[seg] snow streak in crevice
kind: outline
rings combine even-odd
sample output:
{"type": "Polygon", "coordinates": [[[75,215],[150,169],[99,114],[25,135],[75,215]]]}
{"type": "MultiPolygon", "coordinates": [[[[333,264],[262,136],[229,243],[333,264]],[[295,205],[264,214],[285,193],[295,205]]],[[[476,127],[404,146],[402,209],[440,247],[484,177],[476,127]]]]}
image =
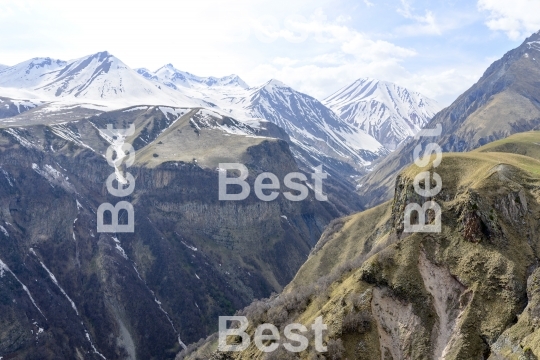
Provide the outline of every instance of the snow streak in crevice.
{"type": "Polygon", "coordinates": [[[179,344],[181,345],[183,349],[187,349],[187,347],[183,341],[182,341],[180,336],[172,320],[167,311],[166,311],[162,308],[161,303],[157,298],[153,290],[150,289],[146,282],[141,276],[138,270],[137,269],[136,264],[133,260],[132,262],[131,260],[132,266],[140,280],[141,280],[147,289],[152,295],[154,297],[154,301],[155,301],[159,308],[165,315],[171,325],[172,328],[174,332],[177,336],[179,344]]]}
{"type": "Polygon", "coordinates": [[[0,277],[3,277],[4,271],[7,271],[13,275],[13,277],[17,280],[29,297],[36,308],[46,320],[48,320],[47,319],[41,310],[37,305],[29,290],[19,279],[10,269],[0,258],[0,277]]]}
{"type": "MultiPolygon", "coordinates": [[[[55,276],[46,266],[40,259],[36,253],[33,248],[30,248],[30,252],[36,257],[44,270],[46,271],[53,282],[70,303],[77,316],[80,318],[79,312],[74,302],[60,285],[57,280],[55,276]]],[[[87,330],[82,321],[81,321],[86,337],[90,344],[95,354],[99,356],[104,359],[106,359],[96,348],[93,343],[87,330]]]]}

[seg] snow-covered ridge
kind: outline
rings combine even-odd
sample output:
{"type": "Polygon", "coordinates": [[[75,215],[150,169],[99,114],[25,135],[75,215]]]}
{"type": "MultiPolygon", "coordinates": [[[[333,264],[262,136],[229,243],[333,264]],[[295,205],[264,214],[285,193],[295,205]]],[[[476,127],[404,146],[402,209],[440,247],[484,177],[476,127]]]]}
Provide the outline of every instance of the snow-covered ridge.
{"type": "MultiPolygon", "coordinates": [[[[159,105],[204,106],[205,103],[162,86],[155,82],[147,80],[117,58],[107,52],[100,52],[95,54],[71,61],[64,61],[47,58],[32,59],[0,71],[0,88],[9,88],[22,89],[34,94],[38,98],[50,101],[61,100],[82,100],[98,104],[104,104],[111,108],[120,108],[135,105],[159,105]]],[[[10,91],[0,91],[2,95],[10,91]]]]}
{"type": "Polygon", "coordinates": [[[414,136],[442,107],[434,100],[428,98],[417,92],[411,91],[392,83],[368,78],[362,78],[343,88],[323,100],[323,103],[348,123],[366,132],[390,149],[394,149],[409,136],[414,136]]]}
{"type": "Polygon", "coordinates": [[[24,112],[40,106],[44,104],[45,102],[37,100],[33,100],[13,99],[4,97],[0,97],[0,111],[12,112],[20,114],[24,112]]]}
{"type": "Polygon", "coordinates": [[[209,77],[202,77],[191,74],[191,73],[178,70],[170,63],[153,72],[152,72],[145,68],[136,69],[137,72],[145,78],[151,80],[159,82],[173,89],[178,90],[178,86],[189,88],[200,87],[238,87],[244,89],[248,88],[248,85],[238,76],[234,74],[220,78],[211,76],[209,77]]]}
{"type": "Polygon", "coordinates": [[[47,74],[63,67],[68,63],[61,60],[49,58],[35,58],[25,61],[14,66],[3,69],[0,69],[0,87],[26,88],[27,89],[39,86],[47,74]]]}

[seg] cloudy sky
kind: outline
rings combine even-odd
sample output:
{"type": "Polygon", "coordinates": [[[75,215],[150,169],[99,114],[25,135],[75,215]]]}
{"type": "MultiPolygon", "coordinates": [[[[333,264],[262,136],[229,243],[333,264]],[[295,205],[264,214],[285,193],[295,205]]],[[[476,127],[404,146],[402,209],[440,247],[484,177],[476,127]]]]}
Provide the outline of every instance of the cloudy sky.
{"type": "Polygon", "coordinates": [[[55,0],[0,0],[0,64],[12,65],[33,57],[50,57],[68,60],[105,50],[109,51],[133,68],[144,67],[154,70],[167,63],[173,63],[177,68],[202,76],[223,76],[235,72],[251,85],[258,85],[272,78],[276,78],[299,90],[321,99],[360,77],[372,77],[393,82],[420,92],[447,105],[477,80],[490,63],[521,43],[526,37],[540,29],[540,0],[233,0],[127,1],[109,0],[77,1],[55,0]]]}

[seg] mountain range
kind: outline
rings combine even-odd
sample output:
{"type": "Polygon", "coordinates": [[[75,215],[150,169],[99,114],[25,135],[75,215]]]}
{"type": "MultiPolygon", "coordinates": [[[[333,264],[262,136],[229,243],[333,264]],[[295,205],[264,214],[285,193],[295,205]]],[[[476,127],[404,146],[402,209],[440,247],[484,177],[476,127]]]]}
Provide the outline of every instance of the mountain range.
{"type": "Polygon", "coordinates": [[[283,179],[287,173],[300,171],[286,141],[286,133],[269,121],[254,127],[207,109],[144,105],[110,111],[59,124],[0,125],[0,212],[0,356],[55,358],[113,359],[173,359],[179,350],[216,329],[215,318],[221,314],[231,314],[251,301],[281,290],[292,278],[330,220],[359,209],[351,191],[342,190],[347,201],[316,202],[312,190],[305,202],[291,202],[282,197],[272,202],[260,202],[253,193],[242,202],[221,202],[218,195],[218,164],[222,162],[243,162],[250,170],[248,181],[251,187],[259,173],[270,172],[283,179]],[[136,179],[136,191],[124,199],[134,205],[134,233],[96,233],[96,211],[103,202],[117,203],[118,199],[107,192],[106,180],[115,170],[105,161],[105,153],[113,140],[101,131],[109,124],[122,129],[127,123],[135,125],[136,132],[125,140],[136,149],[136,162],[128,169],[136,179]]]}
{"type": "MultiPolygon", "coordinates": [[[[540,133],[540,107],[540,31],[493,63],[476,83],[447,108],[436,113],[438,104],[414,92],[379,80],[359,79],[321,102],[274,79],[252,88],[237,76],[201,77],[178,70],[169,64],[153,72],[146,69],[134,70],[106,51],[68,62],[40,57],[0,70],[0,358],[13,359],[298,359],[322,359],[311,347],[299,355],[279,350],[268,355],[252,346],[238,354],[216,353],[216,335],[196,342],[217,330],[218,317],[238,313],[249,317],[251,334],[258,324],[269,322],[282,329],[292,321],[308,325],[321,315],[328,327],[323,338],[332,359],[537,359],[540,355],[540,224],[540,133]],[[252,189],[259,174],[271,172],[281,179],[293,171],[308,174],[322,163],[330,175],[323,187],[330,201],[317,201],[310,180],[302,182],[310,189],[306,201],[259,201],[253,193],[241,202],[219,201],[219,163],[242,162],[250,172],[246,180],[252,189]],[[136,190],[125,199],[135,206],[135,233],[96,233],[99,204],[119,201],[107,189],[106,180],[114,171],[104,157],[113,140],[102,132],[108,123],[119,129],[133,123],[136,131],[126,139],[136,150],[136,159],[129,170],[136,180],[136,190]],[[431,159],[426,169],[439,174],[444,181],[440,192],[429,199],[442,206],[441,233],[407,233],[404,228],[406,206],[428,200],[417,193],[416,176],[423,170],[413,163],[414,148],[435,142],[445,151],[440,166],[431,159]],[[441,127],[440,136],[422,138],[420,130],[441,127]]],[[[438,218],[428,211],[426,221],[431,224],[438,218]]],[[[280,182],[279,193],[287,190],[280,182]]]]}
{"type": "Polygon", "coordinates": [[[20,89],[32,92],[36,98],[47,100],[61,100],[91,102],[98,104],[103,104],[111,108],[118,108],[138,104],[159,105],[202,106],[203,103],[175,92],[167,88],[160,89],[154,83],[143,78],[117,58],[106,52],[101,52],[93,55],[68,62],[49,58],[35,58],[0,71],[0,87],[9,88],[5,93],[11,93],[12,89],[20,89]]]}
{"type": "MultiPolygon", "coordinates": [[[[396,86],[390,97],[371,96],[383,109],[376,120],[363,112],[365,108],[338,112],[340,116],[319,101],[276,80],[271,80],[261,86],[250,87],[236,75],[221,77],[201,77],[176,69],[172,64],[168,64],[153,72],[146,69],[132,69],[108,52],[102,52],[71,61],[64,61],[47,58],[37,58],[0,70],[0,95],[13,98],[32,99],[69,105],[85,103],[86,108],[98,105],[110,110],[136,105],[163,105],[187,107],[207,107],[243,121],[258,119],[268,120],[283,128],[301,150],[295,150],[296,156],[302,150],[312,160],[329,166],[337,162],[354,168],[357,175],[365,171],[375,159],[385,155],[399,142],[416,131],[435,106],[433,101],[396,86]],[[430,105],[421,112],[423,103],[430,105]],[[358,113],[356,117],[350,117],[351,113],[358,113]],[[384,140],[386,147],[377,138],[384,140]],[[366,125],[375,122],[376,126],[366,125]]],[[[334,104],[341,104],[341,108],[358,96],[358,102],[367,101],[367,93],[349,94],[344,90],[332,97],[334,104]]],[[[385,84],[389,89],[392,84],[385,84]]]]}
{"type": "Polygon", "coordinates": [[[265,119],[283,128],[289,135],[296,146],[300,147],[319,162],[331,165],[323,159],[327,157],[343,162],[360,169],[370,164],[372,160],[387,153],[386,149],[378,142],[361,130],[356,129],[343,121],[316,99],[297,91],[277,80],[273,79],[258,87],[250,87],[236,75],[219,78],[212,77],[202,78],[179,70],[169,64],[152,73],[145,69],[136,70],[147,79],[151,79],[195,98],[201,99],[227,114],[241,120],[265,119]]]}

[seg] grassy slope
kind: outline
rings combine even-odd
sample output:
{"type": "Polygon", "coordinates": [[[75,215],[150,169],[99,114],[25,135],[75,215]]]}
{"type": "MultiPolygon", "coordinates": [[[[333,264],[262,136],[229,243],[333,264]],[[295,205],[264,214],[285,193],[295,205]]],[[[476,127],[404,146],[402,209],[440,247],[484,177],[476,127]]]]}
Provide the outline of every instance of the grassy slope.
{"type": "Polygon", "coordinates": [[[168,161],[177,161],[190,162],[196,159],[199,165],[216,168],[220,162],[233,162],[248,163],[249,159],[246,151],[249,147],[258,145],[263,141],[275,141],[277,140],[260,137],[227,134],[217,129],[206,129],[197,133],[190,123],[190,118],[197,112],[197,108],[183,116],[161,134],[150,144],[141,149],[137,154],[137,162],[151,168],[168,161]]]}
{"type": "MultiPolygon", "coordinates": [[[[387,224],[391,217],[391,202],[387,202],[369,210],[337,220],[342,226],[328,227],[309,259],[302,267],[289,287],[315,280],[331,271],[340,264],[353,259],[362,254],[367,254],[376,243],[384,243],[391,234],[387,224]]],[[[442,171],[437,169],[446,187],[458,188],[467,187],[477,187],[482,185],[483,175],[488,173],[491,168],[502,162],[531,172],[540,175],[540,154],[540,132],[528,132],[514,135],[502,140],[487,145],[469,153],[457,153],[445,154],[442,163],[442,171]]],[[[412,179],[420,169],[413,165],[402,173],[412,179]]]]}

